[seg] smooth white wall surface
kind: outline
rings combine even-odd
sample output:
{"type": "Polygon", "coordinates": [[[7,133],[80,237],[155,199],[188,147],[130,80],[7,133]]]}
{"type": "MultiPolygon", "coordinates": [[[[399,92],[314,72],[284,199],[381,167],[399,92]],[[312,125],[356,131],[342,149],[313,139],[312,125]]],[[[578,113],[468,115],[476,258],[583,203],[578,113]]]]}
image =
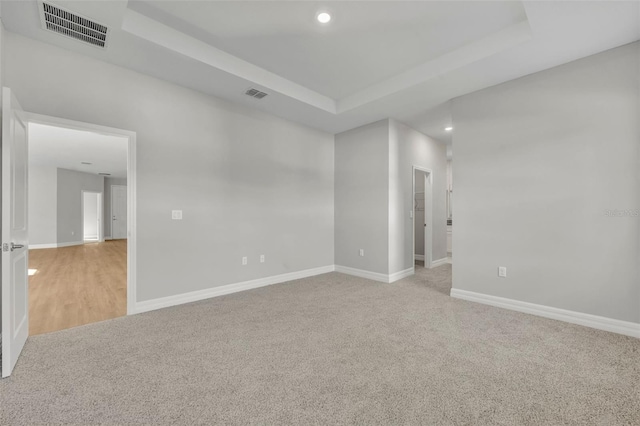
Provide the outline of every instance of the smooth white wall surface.
{"type": "Polygon", "coordinates": [[[29,163],[29,189],[28,193],[29,209],[28,219],[29,233],[29,245],[52,244],[57,244],[57,168],[53,166],[40,165],[29,163]]]}
{"type": "Polygon", "coordinates": [[[104,178],[104,199],[103,203],[104,207],[104,234],[105,238],[109,238],[112,236],[111,229],[111,186],[116,185],[127,186],[127,178],[104,178]]]}
{"type": "Polygon", "coordinates": [[[446,234],[446,145],[435,140],[421,133],[402,123],[392,119],[390,123],[390,172],[389,191],[390,195],[389,216],[389,269],[391,274],[413,267],[415,262],[413,256],[414,233],[413,220],[409,215],[413,205],[413,165],[432,170],[432,237],[433,245],[432,260],[439,260],[447,257],[446,234]]]}
{"type": "Polygon", "coordinates": [[[83,217],[83,235],[85,240],[97,240],[99,236],[98,227],[98,193],[90,192],[84,192],[83,217]]]}
{"type": "Polygon", "coordinates": [[[137,132],[137,302],[334,264],[334,210],[333,206],[334,160],[334,135],[307,128],[247,107],[240,106],[159,80],[10,33],[5,33],[6,84],[12,88],[27,111],[113,127],[137,132]],[[183,210],[183,221],[171,220],[171,210],[183,210]],[[241,266],[242,256],[249,257],[249,265],[241,266]],[[266,263],[259,264],[260,254],[266,254],[266,263]]]}
{"type": "Polygon", "coordinates": [[[453,244],[457,250],[453,267],[453,288],[628,321],[640,323],[640,217],[634,214],[640,207],[640,43],[634,43],[453,100],[455,160],[454,176],[456,199],[453,244]],[[507,278],[497,278],[497,266],[507,266],[507,278]],[[612,217],[606,211],[629,211],[612,217]]]}
{"type": "Polygon", "coordinates": [[[82,200],[82,191],[89,191],[102,192],[104,185],[104,178],[98,175],[57,168],[57,243],[60,244],[83,242],[83,233],[82,200]]]}
{"type": "Polygon", "coordinates": [[[388,216],[389,194],[388,190],[389,180],[389,123],[387,119],[335,135],[335,263],[339,265],[388,275],[388,216]],[[365,257],[359,256],[359,249],[364,249],[365,257]]]}

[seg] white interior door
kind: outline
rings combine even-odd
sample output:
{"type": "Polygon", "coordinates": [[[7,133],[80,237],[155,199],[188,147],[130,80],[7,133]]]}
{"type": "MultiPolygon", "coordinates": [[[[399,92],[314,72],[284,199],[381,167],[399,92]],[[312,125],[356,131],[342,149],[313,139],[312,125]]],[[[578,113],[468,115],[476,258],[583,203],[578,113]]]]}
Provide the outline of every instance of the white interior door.
{"type": "Polygon", "coordinates": [[[2,376],[6,377],[10,375],[24,346],[28,336],[29,323],[28,308],[28,219],[28,183],[27,179],[28,171],[27,124],[22,110],[10,89],[3,87],[2,148],[2,307],[2,376]]]}
{"type": "Polygon", "coordinates": [[[127,187],[120,185],[112,185],[111,190],[112,235],[112,239],[123,239],[127,238],[127,187]]]}

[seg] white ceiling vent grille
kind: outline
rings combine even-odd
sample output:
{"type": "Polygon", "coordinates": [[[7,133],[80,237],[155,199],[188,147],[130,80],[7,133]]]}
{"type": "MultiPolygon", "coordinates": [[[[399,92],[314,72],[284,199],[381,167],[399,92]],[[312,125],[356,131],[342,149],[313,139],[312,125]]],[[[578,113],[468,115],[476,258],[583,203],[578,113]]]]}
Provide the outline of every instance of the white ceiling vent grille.
{"type": "Polygon", "coordinates": [[[43,28],[80,41],[100,48],[105,48],[107,42],[108,28],[105,26],[46,2],[39,2],[41,6],[40,13],[43,28]]]}
{"type": "Polygon", "coordinates": [[[257,99],[261,99],[267,96],[268,94],[266,93],[253,88],[249,88],[251,89],[246,90],[245,94],[249,96],[253,97],[257,99]]]}

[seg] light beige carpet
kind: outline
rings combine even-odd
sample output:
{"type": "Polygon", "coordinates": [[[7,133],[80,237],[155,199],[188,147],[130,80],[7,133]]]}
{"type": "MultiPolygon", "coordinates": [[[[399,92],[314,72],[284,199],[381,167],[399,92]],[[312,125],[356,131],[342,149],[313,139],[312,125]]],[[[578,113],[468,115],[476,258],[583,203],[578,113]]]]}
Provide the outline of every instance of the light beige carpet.
{"type": "Polygon", "coordinates": [[[58,332],[30,338],[12,377],[0,381],[0,425],[35,424],[341,424],[469,424],[538,425],[549,424],[640,425],[640,340],[450,298],[451,265],[444,265],[434,270],[417,269],[417,275],[390,285],[334,273],[58,332]]]}

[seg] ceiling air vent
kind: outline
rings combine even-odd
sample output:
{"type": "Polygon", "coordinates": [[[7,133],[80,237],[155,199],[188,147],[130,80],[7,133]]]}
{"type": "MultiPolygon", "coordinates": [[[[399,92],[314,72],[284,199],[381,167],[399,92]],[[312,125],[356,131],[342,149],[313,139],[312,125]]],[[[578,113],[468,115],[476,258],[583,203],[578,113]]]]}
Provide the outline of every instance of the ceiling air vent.
{"type": "Polygon", "coordinates": [[[38,2],[41,6],[40,11],[40,15],[43,28],[80,41],[100,48],[105,48],[107,42],[108,28],[101,24],[80,16],[47,2],[38,2]]]}
{"type": "Polygon", "coordinates": [[[268,94],[266,93],[253,88],[249,88],[245,93],[247,95],[253,97],[257,99],[261,99],[267,96],[268,94]]]}

